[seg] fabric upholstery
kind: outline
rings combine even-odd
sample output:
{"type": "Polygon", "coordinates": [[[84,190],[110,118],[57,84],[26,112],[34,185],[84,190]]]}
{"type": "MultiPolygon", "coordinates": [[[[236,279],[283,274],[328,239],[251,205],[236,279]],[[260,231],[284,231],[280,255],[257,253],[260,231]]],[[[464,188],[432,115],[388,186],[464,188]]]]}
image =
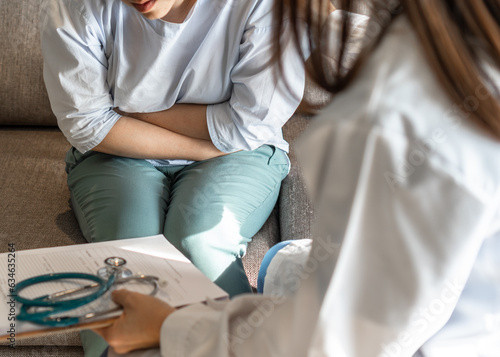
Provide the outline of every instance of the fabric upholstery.
{"type": "MultiPolygon", "coordinates": [[[[0,127],[0,252],[6,252],[9,243],[15,243],[16,251],[38,248],[68,245],[85,243],[69,205],[69,194],[66,184],[66,175],[64,171],[64,155],[69,146],[62,134],[55,128],[40,128],[0,127]]],[[[80,346],[79,334],[72,332],[25,340],[17,340],[16,345],[21,346],[26,345],[43,346],[47,345],[66,346],[80,346]]],[[[5,346],[0,346],[0,356],[30,356],[36,349],[10,349],[5,346]]],[[[78,354],[64,354],[63,349],[50,349],[48,356],[78,356],[78,354]]]]}
{"type": "Polygon", "coordinates": [[[6,347],[4,346],[0,346],[0,355],[3,357],[82,357],[83,355],[82,348],[78,346],[59,346],[41,345],[39,346],[25,346],[13,348],[6,347]]]}
{"type": "Polygon", "coordinates": [[[66,175],[64,171],[64,155],[69,146],[61,133],[55,128],[40,129],[36,130],[14,127],[3,127],[0,131],[0,151],[1,155],[0,166],[0,207],[0,229],[1,249],[5,250],[8,241],[16,244],[16,250],[84,243],[85,241],[79,230],[69,205],[69,194],[66,184],[66,175]]]}
{"type": "Polygon", "coordinates": [[[294,147],[294,142],[312,120],[311,117],[305,114],[296,114],[287,123],[283,129],[284,137],[291,143],[289,155],[292,165],[289,175],[283,180],[279,201],[280,210],[279,211],[280,234],[281,240],[288,240],[310,238],[312,233],[312,227],[314,215],[314,211],[312,203],[307,194],[302,178],[301,171],[295,156],[294,147]]]}
{"type": "Polygon", "coordinates": [[[51,112],[42,77],[42,60],[40,48],[38,19],[41,5],[43,1],[37,0],[25,0],[21,1],[0,1],[0,124],[21,125],[56,125],[56,118],[51,112]]]}

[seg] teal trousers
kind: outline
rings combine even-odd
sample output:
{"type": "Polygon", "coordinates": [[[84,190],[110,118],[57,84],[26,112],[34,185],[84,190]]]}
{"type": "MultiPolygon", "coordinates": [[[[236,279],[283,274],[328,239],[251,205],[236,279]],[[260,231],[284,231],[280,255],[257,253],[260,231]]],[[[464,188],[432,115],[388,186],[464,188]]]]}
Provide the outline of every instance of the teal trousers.
{"type": "MultiPolygon", "coordinates": [[[[232,296],[251,291],[241,260],[248,243],[266,221],[277,200],[281,182],[289,171],[289,161],[286,153],[274,147],[266,145],[252,151],[243,151],[183,166],[155,166],[146,160],[125,158],[94,152],[82,154],[73,148],[66,155],[66,167],[72,206],[84,236],[90,242],[97,242],[162,234],[185,255],[207,276],[232,296]]],[[[87,356],[99,356],[105,345],[87,332],[83,332],[82,339],[87,356]]]]}

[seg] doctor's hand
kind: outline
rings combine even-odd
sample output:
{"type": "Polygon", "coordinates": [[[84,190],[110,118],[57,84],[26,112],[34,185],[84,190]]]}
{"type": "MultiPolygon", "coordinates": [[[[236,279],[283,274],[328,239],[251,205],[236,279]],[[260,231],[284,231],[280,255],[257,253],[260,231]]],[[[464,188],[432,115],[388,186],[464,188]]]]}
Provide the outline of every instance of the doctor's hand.
{"type": "Polygon", "coordinates": [[[171,314],[175,309],[166,303],[154,297],[122,289],[113,291],[112,296],[113,301],[124,308],[121,316],[110,326],[92,330],[104,338],[115,351],[120,354],[129,352],[138,349],[150,348],[159,346],[160,336],[160,330],[165,318],[171,314]]]}

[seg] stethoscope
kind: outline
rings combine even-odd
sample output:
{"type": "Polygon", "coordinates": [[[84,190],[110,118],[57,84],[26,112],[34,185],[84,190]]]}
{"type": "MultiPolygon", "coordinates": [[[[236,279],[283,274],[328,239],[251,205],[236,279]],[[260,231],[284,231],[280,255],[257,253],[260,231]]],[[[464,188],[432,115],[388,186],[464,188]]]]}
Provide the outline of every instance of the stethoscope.
{"type": "Polygon", "coordinates": [[[104,260],[105,266],[99,269],[97,275],[76,272],[54,273],[32,277],[17,283],[13,294],[15,298],[22,306],[16,318],[20,321],[27,321],[37,324],[55,327],[64,327],[79,323],[100,316],[106,315],[120,310],[120,306],[106,310],[93,312],[78,316],[52,316],[75,309],[94,301],[107,292],[113,285],[122,284],[132,281],[136,281],[150,284],[153,288],[149,295],[155,295],[159,288],[158,277],[145,275],[132,275],[131,271],[125,268],[126,260],[119,257],[110,257],[104,260]],[[79,287],[65,290],[31,299],[22,297],[20,291],[38,284],[69,279],[88,280],[94,283],[79,287]],[[67,298],[75,294],[84,295],[73,298],[67,298]],[[92,291],[85,294],[87,289],[92,291]]]}

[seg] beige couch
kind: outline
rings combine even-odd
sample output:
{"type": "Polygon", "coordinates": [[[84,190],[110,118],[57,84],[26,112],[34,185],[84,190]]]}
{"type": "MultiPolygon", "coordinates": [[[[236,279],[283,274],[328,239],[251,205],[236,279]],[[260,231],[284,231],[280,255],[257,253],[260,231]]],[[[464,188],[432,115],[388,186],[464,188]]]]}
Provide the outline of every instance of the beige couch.
{"type": "MultiPolygon", "coordinates": [[[[2,1],[0,3],[0,220],[0,252],[7,252],[9,243],[14,243],[17,250],[86,243],[80,231],[70,206],[64,166],[64,154],[70,147],[57,126],[49,105],[42,78],[42,61],[39,43],[38,20],[42,0],[2,1]]],[[[271,216],[250,245],[244,261],[251,282],[255,284],[258,267],[263,255],[270,246],[283,239],[294,239],[310,237],[313,210],[306,195],[294,157],[292,144],[291,160],[293,164],[291,172],[283,183],[279,200],[271,216]]],[[[83,356],[78,333],[71,332],[27,340],[18,340],[16,349],[0,345],[0,356],[83,356]]],[[[308,124],[309,116],[297,114],[284,126],[284,135],[291,142],[308,124]]],[[[308,87],[306,95],[313,98],[316,103],[326,100],[320,93],[308,87]]],[[[0,267],[2,274],[7,267],[0,267]]]]}

